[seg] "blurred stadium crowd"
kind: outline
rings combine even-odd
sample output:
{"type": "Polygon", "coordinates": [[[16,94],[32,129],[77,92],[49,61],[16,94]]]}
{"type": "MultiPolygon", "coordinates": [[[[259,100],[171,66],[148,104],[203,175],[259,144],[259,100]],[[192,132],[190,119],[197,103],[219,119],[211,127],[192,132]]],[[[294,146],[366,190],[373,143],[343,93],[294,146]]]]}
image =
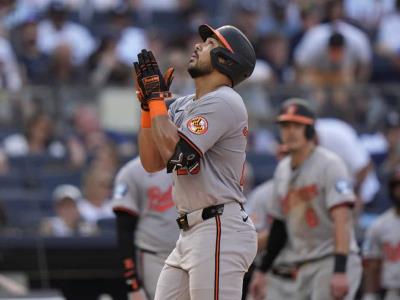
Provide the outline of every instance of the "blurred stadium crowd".
{"type": "MultiPolygon", "coordinates": [[[[119,167],[137,154],[135,127],[114,125],[122,110],[119,99],[126,98],[133,103],[132,61],[143,47],[151,49],[163,67],[174,66],[176,75],[171,90],[177,95],[192,93],[194,86],[185,68],[198,35],[196,30],[200,24],[207,23],[218,26],[227,23],[237,26],[249,37],[257,52],[257,64],[253,76],[237,89],[245,100],[249,112],[250,128],[248,155],[247,194],[257,185],[271,177],[276,163],[277,129],[274,123],[277,108],[282,101],[293,96],[311,100],[320,119],[317,123],[320,143],[341,152],[360,187],[360,243],[363,238],[363,232],[371,220],[390,206],[387,189],[387,176],[400,161],[400,0],[219,0],[2,0],[0,7],[0,236],[20,236],[36,234],[47,236],[90,236],[113,232],[110,200],[114,176],[119,167]]],[[[133,124],[138,124],[138,111],[125,109],[133,124]]]]}

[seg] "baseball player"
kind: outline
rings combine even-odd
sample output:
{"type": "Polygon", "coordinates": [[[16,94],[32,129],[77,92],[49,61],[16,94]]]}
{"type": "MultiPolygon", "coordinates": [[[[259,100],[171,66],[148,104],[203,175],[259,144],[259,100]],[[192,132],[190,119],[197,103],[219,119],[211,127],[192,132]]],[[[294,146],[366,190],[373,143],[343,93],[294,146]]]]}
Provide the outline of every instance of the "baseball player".
{"type": "MultiPolygon", "coordinates": [[[[295,273],[296,267],[290,263],[290,259],[289,248],[285,247],[280,254],[275,260],[271,271],[268,275],[268,292],[264,300],[295,299],[295,273]]],[[[258,247],[259,251],[263,251],[266,247],[270,228],[270,221],[268,217],[268,203],[273,197],[273,179],[270,179],[257,187],[249,196],[248,201],[246,205],[248,213],[254,223],[256,229],[258,234],[258,247]]],[[[287,148],[283,145],[279,145],[277,153],[278,160],[282,159],[287,153],[287,148]]],[[[259,261],[260,255],[256,259],[256,263],[259,261]]]]}
{"type": "MultiPolygon", "coordinates": [[[[266,295],[265,300],[294,299],[296,290],[295,281],[295,267],[290,261],[289,249],[285,247],[276,259],[270,273],[268,275],[268,292],[266,295]]],[[[258,233],[258,248],[260,252],[265,249],[267,244],[270,227],[270,221],[268,217],[268,203],[273,197],[273,180],[271,179],[260,185],[250,194],[248,202],[249,202],[248,211],[249,215],[253,221],[258,233]]],[[[258,258],[256,260],[257,263],[258,258]]]]}
{"type": "Polygon", "coordinates": [[[314,139],[315,131],[314,126],[315,116],[305,100],[298,99],[290,99],[283,104],[278,120],[282,141],[288,147],[289,155],[278,164],[274,177],[274,194],[268,210],[273,219],[267,245],[267,251],[263,258],[260,269],[255,274],[252,286],[252,292],[256,299],[261,299],[266,282],[264,273],[271,269],[275,259],[285,245],[289,249],[291,256],[291,262],[297,266],[296,287],[296,294],[295,299],[301,300],[306,299],[318,300],[341,299],[353,299],[360,281],[361,271],[361,265],[353,228],[351,210],[355,197],[348,172],[342,160],[332,152],[315,145],[314,139]]]}
{"type": "Polygon", "coordinates": [[[175,206],[172,200],[172,176],[163,171],[153,173],[149,173],[144,170],[139,157],[128,162],[116,175],[113,199],[113,210],[117,217],[117,228],[119,244],[124,266],[124,276],[127,281],[128,290],[131,295],[130,300],[140,300],[145,299],[141,290],[142,286],[149,299],[154,299],[157,281],[165,260],[174,247],[179,234],[175,219],[177,215],[175,206]]]}
{"type": "Polygon", "coordinates": [[[382,288],[385,295],[383,300],[400,300],[400,233],[399,229],[400,223],[400,167],[399,165],[389,180],[389,190],[391,198],[393,202],[393,207],[380,216],[371,226],[368,231],[363,246],[363,254],[366,259],[365,282],[365,294],[363,300],[374,300],[381,299],[378,295],[382,288]]]}
{"type": "Polygon", "coordinates": [[[139,152],[144,168],[148,171],[158,171],[167,166],[167,172],[173,172],[174,181],[173,198],[180,216],[177,220],[181,232],[175,248],[167,259],[158,281],[155,299],[228,300],[236,300],[241,299],[243,276],[254,259],[257,249],[257,237],[254,225],[241,206],[246,201],[242,191],[242,177],[248,130],[248,121],[247,112],[242,99],[232,88],[250,76],[255,66],[255,53],[251,44],[244,34],[233,26],[225,26],[215,29],[207,25],[201,25],[198,30],[203,41],[196,44],[188,65],[188,72],[194,80],[196,89],[195,94],[177,99],[169,108],[169,116],[163,99],[169,95],[170,71],[163,78],[152,53],[144,50],[138,56],[138,62],[135,67],[142,109],[142,127],[139,134],[139,152]]]}

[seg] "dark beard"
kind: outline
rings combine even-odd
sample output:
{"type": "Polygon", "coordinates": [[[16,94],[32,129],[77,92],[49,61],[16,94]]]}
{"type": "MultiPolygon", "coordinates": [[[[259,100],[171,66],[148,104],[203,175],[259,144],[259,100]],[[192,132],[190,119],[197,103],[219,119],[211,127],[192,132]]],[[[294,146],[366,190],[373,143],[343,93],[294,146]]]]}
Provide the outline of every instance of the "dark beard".
{"type": "Polygon", "coordinates": [[[192,66],[194,67],[188,67],[187,71],[193,79],[210,74],[213,70],[212,66],[207,67],[203,68],[200,68],[196,66],[192,66]]]}

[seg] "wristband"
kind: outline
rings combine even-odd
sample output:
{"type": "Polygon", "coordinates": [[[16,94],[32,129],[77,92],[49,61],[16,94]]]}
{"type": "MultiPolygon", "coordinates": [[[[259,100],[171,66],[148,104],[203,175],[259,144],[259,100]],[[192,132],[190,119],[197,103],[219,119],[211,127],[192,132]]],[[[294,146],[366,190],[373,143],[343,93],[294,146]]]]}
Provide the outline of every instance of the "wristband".
{"type": "Polygon", "coordinates": [[[335,254],[334,261],[334,273],[345,273],[346,271],[347,259],[347,255],[345,254],[335,254]]]}
{"type": "Polygon", "coordinates": [[[141,284],[139,280],[136,276],[135,263],[132,258],[128,258],[124,260],[124,271],[125,269],[124,276],[128,289],[129,292],[133,292],[137,291],[141,288],[141,284]]]}
{"type": "Polygon", "coordinates": [[[158,98],[160,99],[151,99],[149,102],[150,111],[151,119],[152,119],[158,116],[167,116],[168,114],[167,108],[163,98],[158,98]]]}
{"type": "Polygon", "coordinates": [[[151,128],[151,116],[149,111],[142,110],[141,113],[141,127],[144,128],[151,128]]]}

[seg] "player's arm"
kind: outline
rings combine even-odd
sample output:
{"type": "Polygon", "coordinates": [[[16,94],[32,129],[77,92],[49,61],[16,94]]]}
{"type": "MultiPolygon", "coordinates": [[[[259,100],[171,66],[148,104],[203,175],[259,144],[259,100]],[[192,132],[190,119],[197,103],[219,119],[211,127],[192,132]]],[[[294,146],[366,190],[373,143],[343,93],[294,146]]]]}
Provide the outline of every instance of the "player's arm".
{"type": "Polygon", "coordinates": [[[166,153],[160,153],[160,149],[159,144],[163,144],[164,140],[154,135],[152,128],[153,127],[152,120],[156,116],[161,115],[167,118],[170,124],[176,128],[169,120],[166,110],[166,106],[164,102],[164,97],[170,97],[169,88],[173,79],[173,69],[169,68],[166,73],[162,76],[152,53],[143,50],[138,56],[138,62],[134,62],[135,72],[135,81],[137,92],[137,96],[141,104],[141,128],[139,132],[139,153],[143,167],[146,171],[151,172],[162,170],[166,165],[165,158],[166,153]],[[153,115],[150,106],[154,106],[153,107],[153,115]]]}
{"type": "Polygon", "coordinates": [[[173,69],[169,68],[163,77],[160,72],[158,65],[151,51],[142,50],[138,55],[138,62],[134,63],[137,80],[137,84],[140,88],[140,93],[143,95],[142,108],[144,107],[147,113],[144,119],[142,117],[142,129],[139,134],[139,151],[143,166],[147,171],[151,172],[158,171],[166,167],[168,160],[172,157],[179,139],[177,127],[170,120],[167,111],[167,107],[164,100],[172,95],[169,90],[173,77],[173,69]]]}
{"type": "Polygon", "coordinates": [[[380,286],[381,264],[381,259],[379,258],[369,258],[365,260],[364,279],[365,280],[364,287],[364,294],[366,295],[370,295],[369,297],[371,300],[373,296],[378,294],[379,291],[381,287],[380,286]]]}
{"type": "Polygon", "coordinates": [[[258,252],[260,252],[266,249],[268,240],[269,232],[268,228],[263,230],[257,233],[258,247],[258,252]]]}
{"type": "Polygon", "coordinates": [[[118,247],[120,256],[123,263],[124,271],[124,277],[126,281],[128,292],[134,292],[140,290],[141,284],[137,274],[135,256],[136,251],[134,241],[134,235],[138,221],[138,216],[130,213],[126,211],[119,210],[115,210],[116,218],[117,228],[118,247]]]}
{"type": "Polygon", "coordinates": [[[335,263],[334,272],[343,273],[345,272],[345,268],[347,256],[349,252],[350,236],[350,230],[352,227],[351,209],[349,205],[344,204],[333,207],[330,211],[330,215],[333,221],[334,227],[335,258],[335,263]]]}
{"type": "Polygon", "coordinates": [[[364,261],[365,259],[364,278],[364,296],[363,300],[373,300],[378,299],[378,294],[381,288],[380,284],[381,280],[382,262],[382,255],[383,257],[382,249],[381,236],[382,236],[380,228],[378,225],[380,223],[374,223],[367,231],[363,243],[363,248],[362,246],[364,261]]]}
{"type": "Polygon", "coordinates": [[[343,204],[332,207],[330,210],[330,215],[333,221],[334,229],[334,261],[333,274],[330,281],[331,292],[333,297],[335,298],[341,299],[345,297],[349,290],[349,283],[346,271],[347,271],[347,262],[350,246],[350,232],[353,225],[352,224],[351,210],[349,204],[343,204]]]}
{"type": "Polygon", "coordinates": [[[270,231],[266,248],[266,252],[262,258],[261,264],[258,269],[264,273],[268,272],[271,268],[276,258],[284,247],[287,241],[287,234],[285,222],[281,220],[277,219],[273,219],[270,231]]]}
{"type": "MultiPolygon", "coordinates": [[[[165,167],[170,159],[173,155],[180,139],[177,127],[172,123],[167,115],[159,115],[152,118],[152,130],[153,138],[157,143],[158,150],[162,159],[163,167],[165,167]]],[[[153,103],[149,104],[153,107],[153,103]]],[[[154,103],[156,105],[159,103],[154,103]]]]}
{"type": "Polygon", "coordinates": [[[277,219],[273,219],[270,231],[266,248],[266,251],[262,257],[261,264],[257,268],[253,275],[252,280],[250,286],[250,293],[254,299],[265,299],[266,278],[266,274],[271,268],[276,258],[284,247],[287,241],[287,236],[286,227],[284,221],[277,219]]]}
{"type": "Polygon", "coordinates": [[[165,164],[160,153],[158,148],[154,140],[151,128],[144,128],[142,127],[139,132],[139,154],[142,164],[144,168],[147,172],[155,172],[160,170],[164,168],[165,164]]]}

